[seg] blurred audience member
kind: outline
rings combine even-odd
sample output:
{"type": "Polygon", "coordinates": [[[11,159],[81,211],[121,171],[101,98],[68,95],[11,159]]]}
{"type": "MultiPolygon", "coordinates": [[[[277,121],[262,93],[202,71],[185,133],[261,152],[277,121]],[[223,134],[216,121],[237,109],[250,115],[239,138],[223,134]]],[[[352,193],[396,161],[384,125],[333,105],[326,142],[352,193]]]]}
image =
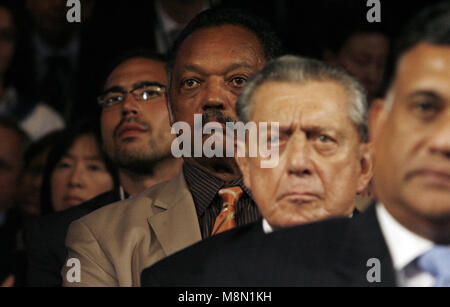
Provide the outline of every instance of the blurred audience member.
{"type": "Polygon", "coordinates": [[[334,25],[330,30],[332,34],[328,33],[327,39],[323,43],[323,60],[330,64],[342,67],[346,70],[362,83],[367,91],[369,103],[376,97],[382,83],[388,54],[390,49],[390,39],[383,25],[376,23],[369,23],[365,20],[360,23],[351,23],[354,19],[350,17],[347,21],[339,19],[339,24],[334,25]]]}
{"type": "Polygon", "coordinates": [[[0,114],[14,118],[19,121],[20,125],[28,134],[32,139],[36,139],[55,129],[64,127],[64,122],[60,115],[47,105],[42,103],[38,103],[30,97],[26,96],[23,92],[19,91],[12,82],[9,71],[16,49],[16,37],[18,32],[16,26],[15,16],[13,16],[13,11],[9,6],[3,5],[0,1],[0,114]]]}
{"type": "Polygon", "coordinates": [[[194,16],[210,7],[209,1],[205,0],[155,0],[154,4],[156,15],[154,29],[156,41],[157,51],[161,53],[166,53],[169,49],[181,31],[194,16]]]}
{"type": "Polygon", "coordinates": [[[0,117],[0,188],[1,186],[0,200],[0,283],[11,273],[17,274],[15,265],[16,261],[14,255],[18,246],[17,236],[22,227],[22,216],[17,208],[13,207],[19,184],[20,171],[22,167],[22,160],[28,141],[26,134],[19,127],[16,122],[4,117],[0,117]]]}
{"type": "Polygon", "coordinates": [[[25,3],[27,15],[23,26],[24,30],[23,36],[17,47],[18,53],[13,68],[14,79],[20,80],[22,89],[27,91],[33,98],[46,103],[56,110],[66,121],[79,119],[85,114],[78,112],[73,112],[72,108],[88,105],[86,101],[92,101],[95,97],[95,87],[98,86],[97,79],[98,75],[97,68],[101,60],[108,57],[111,52],[99,54],[99,46],[104,45],[103,37],[108,35],[98,32],[97,22],[91,22],[102,15],[95,15],[97,4],[96,0],[81,0],[81,22],[68,22],[67,13],[70,8],[65,0],[26,0],[25,3]]]}
{"type": "Polygon", "coordinates": [[[106,156],[102,149],[99,133],[94,125],[90,123],[83,123],[66,130],[62,134],[60,143],[53,147],[48,157],[44,172],[41,200],[41,214],[46,214],[52,212],[65,210],[71,207],[76,206],[96,196],[112,189],[117,182],[117,177],[115,168],[106,156]]]}
{"type": "Polygon", "coordinates": [[[23,167],[20,178],[19,191],[16,200],[16,202],[25,215],[32,217],[36,217],[40,215],[40,207],[41,193],[43,174],[48,155],[51,149],[60,138],[61,131],[56,131],[49,134],[30,144],[25,154],[24,158],[23,167]]]}

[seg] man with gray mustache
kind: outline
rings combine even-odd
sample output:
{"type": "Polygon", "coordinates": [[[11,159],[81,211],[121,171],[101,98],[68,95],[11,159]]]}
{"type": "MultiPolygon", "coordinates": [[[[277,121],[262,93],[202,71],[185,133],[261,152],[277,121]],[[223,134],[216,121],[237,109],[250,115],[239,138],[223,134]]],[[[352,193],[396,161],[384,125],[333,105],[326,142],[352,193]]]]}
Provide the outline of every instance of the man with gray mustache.
{"type": "MultiPolygon", "coordinates": [[[[249,192],[244,185],[241,173],[233,157],[191,157],[183,156],[182,171],[175,179],[153,186],[134,198],[105,207],[71,224],[66,242],[69,250],[68,260],[75,258],[80,261],[81,274],[76,278],[71,267],[66,267],[61,271],[65,286],[140,286],[140,272],[157,261],[198,241],[229,229],[255,221],[261,216],[249,192]]],[[[167,67],[169,80],[168,101],[170,123],[183,122],[193,129],[195,114],[201,114],[206,120],[202,125],[211,122],[237,121],[236,108],[237,97],[248,79],[263,68],[266,62],[280,54],[280,42],[268,25],[258,18],[236,10],[220,10],[212,9],[204,12],[195,17],[180,34],[170,52],[167,67]]],[[[204,134],[201,139],[203,144],[212,135],[204,134]]],[[[192,142],[195,135],[191,134],[192,142]]]]}

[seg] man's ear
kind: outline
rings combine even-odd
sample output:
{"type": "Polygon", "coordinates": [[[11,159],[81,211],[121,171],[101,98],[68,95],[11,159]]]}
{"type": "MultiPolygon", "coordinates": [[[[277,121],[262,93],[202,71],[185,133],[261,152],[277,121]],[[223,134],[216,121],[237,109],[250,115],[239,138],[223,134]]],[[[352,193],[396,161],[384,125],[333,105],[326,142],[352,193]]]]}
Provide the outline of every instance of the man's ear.
{"type": "Polygon", "coordinates": [[[244,184],[248,189],[251,189],[251,184],[249,168],[249,162],[247,157],[241,157],[237,155],[236,155],[235,159],[238,166],[243,176],[244,184]]]}
{"type": "Polygon", "coordinates": [[[368,116],[368,121],[370,140],[375,143],[381,130],[387,117],[388,112],[385,107],[386,99],[376,98],[378,99],[374,99],[371,105],[368,116]]]}
{"type": "Polygon", "coordinates": [[[373,144],[370,142],[366,143],[362,143],[360,146],[360,165],[361,169],[358,181],[357,193],[361,193],[368,187],[369,183],[372,178],[373,174],[374,156],[374,151],[373,144]]]}

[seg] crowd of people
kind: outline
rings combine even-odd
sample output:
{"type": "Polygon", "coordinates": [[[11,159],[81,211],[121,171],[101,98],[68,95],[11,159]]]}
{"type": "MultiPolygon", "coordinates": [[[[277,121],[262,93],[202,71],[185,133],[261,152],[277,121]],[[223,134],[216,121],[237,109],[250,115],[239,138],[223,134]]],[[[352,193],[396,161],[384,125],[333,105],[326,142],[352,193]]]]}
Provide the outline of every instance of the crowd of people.
{"type": "MultiPolygon", "coordinates": [[[[330,286],[450,286],[450,87],[450,5],[445,1],[417,10],[395,35],[385,24],[369,23],[365,15],[338,21],[329,19],[329,36],[324,36],[314,56],[301,54],[278,31],[284,27],[246,7],[224,1],[204,1],[154,0],[141,7],[145,17],[128,18],[121,24],[124,6],[114,9],[94,0],[81,1],[82,23],[68,23],[66,0],[29,0],[16,2],[0,0],[0,285],[5,286],[330,286]],[[258,150],[254,156],[236,154],[238,146],[250,149],[252,132],[248,131],[244,144],[234,144],[234,155],[208,156],[195,151],[179,158],[172,155],[177,137],[173,124],[185,122],[192,132],[211,124],[223,128],[229,123],[276,125],[277,129],[257,137],[278,153],[276,164],[268,168],[260,166],[271,157],[258,150]],[[378,259],[381,273],[368,278],[368,260],[378,259]],[[194,120],[195,114],[201,114],[201,127],[194,120]]],[[[213,134],[203,134],[199,141],[193,132],[189,141],[203,148],[212,141],[213,134]]],[[[229,138],[219,138],[224,152],[229,138]]]]}

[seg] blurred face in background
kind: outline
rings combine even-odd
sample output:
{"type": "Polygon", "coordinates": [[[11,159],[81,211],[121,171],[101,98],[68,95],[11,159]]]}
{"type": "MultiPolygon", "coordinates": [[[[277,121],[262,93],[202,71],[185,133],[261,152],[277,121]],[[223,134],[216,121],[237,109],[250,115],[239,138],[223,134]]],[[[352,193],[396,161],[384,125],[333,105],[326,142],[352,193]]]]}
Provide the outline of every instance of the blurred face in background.
{"type": "Polygon", "coordinates": [[[113,180],[103,161],[98,143],[93,135],[87,134],[78,137],[68,151],[56,165],[51,175],[51,181],[52,201],[55,211],[61,211],[80,204],[98,195],[113,189],[113,180]]]}
{"type": "Polygon", "coordinates": [[[2,77],[7,69],[10,63],[15,50],[15,32],[14,21],[12,16],[10,12],[4,7],[0,6],[0,77],[2,77]]]}
{"type": "Polygon", "coordinates": [[[45,165],[48,155],[50,148],[48,147],[31,159],[28,165],[23,171],[18,195],[17,194],[18,202],[24,211],[31,215],[40,215],[40,201],[41,189],[43,181],[43,174],[45,165]]]}
{"type": "Polygon", "coordinates": [[[91,16],[95,1],[93,0],[81,0],[80,6],[82,23],[75,22],[70,24],[67,20],[67,12],[72,8],[67,5],[67,0],[27,0],[26,5],[36,26],[39,35],[48,41],[52,42],[63,41],[69,36],[69,39],[74,30],[86,21],[91,16]]]}
{"type": "Polygon", "coordinates": [[[145,93],[153,98],[146,100],[137,101],[133,95],[128,93],[122,102],[110,107],[103,108],[101,117],[102,137],[107,155],[120,167],[138,173],[146,173],[152,168],[152,164],[170,155],[170,146],[174,137],[170,132],[169,117],[166,102],[165,88],[167,84],[167,78],[164,63],[146,58],[132,58],[117,66],[108,78],[104,88],[104,96],[106,100],[122,95],[121,92],[136,89],[135,93],[145,93]],[[159,84],[164,87],[162,92],[158,93],[154,91],[154,86],[148,86],[144,84],[159,84]]]}
{"type": "Polygon", "coordinates": [[[22,152],[20,137],[14,130],[0,126],[0,190],[1,188],[0,197],[0,212],[8,209],[14,199],[16,194],[22,161],[21,162],[22,152]]]}
{"type": "Polygon", "coordinates": [[[375,95],[381,84],[385,68],[386,59],[389,51],[389,39],[384,35],[380,33],[357,33],[350,36],[344,44],[338,54],[331,56],[325,60],[331,64],[339,66],[345,69],[359,81],[361,82],[368,92],[369,99],[374,98],[375,95]]]}

